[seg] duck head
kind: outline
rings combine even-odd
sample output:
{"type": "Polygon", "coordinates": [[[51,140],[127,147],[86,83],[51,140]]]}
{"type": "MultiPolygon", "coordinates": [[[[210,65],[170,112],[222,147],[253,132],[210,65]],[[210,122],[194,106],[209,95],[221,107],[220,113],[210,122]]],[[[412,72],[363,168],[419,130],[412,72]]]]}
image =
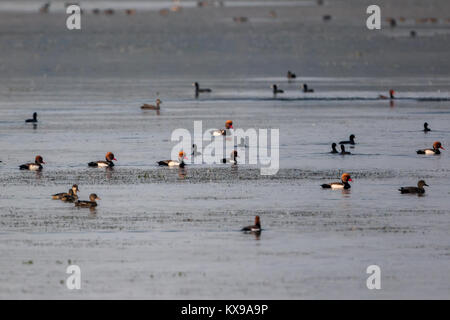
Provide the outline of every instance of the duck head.
{"type": "Polygon", "coordinates": [[[341,179],[343,183],[347,183],[352,181],[350,174],[346,173],[344,173],[343,175],[342,173],[341,179]]]}
{"type": "Polygon", "coordinates": [[[437,141],[433,143],[433,147],[435,150],[440,149],[441,149],[445,150],[441,143],[442,142],[437,141]]]}
{"type": "Polygon", "coordinates": [[[260,226],[261,223],[260,222],[260,217],[259,216],[255,216],[255,226],[261,227],[260,226]]]}
{"type": "Polygon", "coordinates": [[[107,161],[109,161],[110,162],[114,160],[114,161],[118,161],[117,160],[112,152],[108,152],[105,157],[107,161]]]}
{"type": "Polygon", "coordinates": [[[389,90],[390,98],[393,99],[394,97],[395,91],[392,89],[389,90]]]}
{"type": "Polygon", "coordinates": [[[92,201],[93,202],[97,200],[101,200],[100,196],[99,198],[95,193],[91,193],[93,194],[90,194],[89,198],[91,202],[92,201]]]}
{"type": "Polygon", "coordinates": [[[233,129],[233,121],[231,120],[227,120],[225,123],[225,128],[228,129],[233,129]]]}
{"type": "Polygon", "coordinates": [[[178,157],[179,155],[179,161],[182,162],[184,161],[182,160],[186,160],[189,158],[187,158],[185,153],[184,151],[180,151],[178,157]]]}
{"type": "Polygon", "coordinates": [[[424,186],[428,186],[424,180],[420,180],[419,182],[418,180],[418,188],[423,189],[424,186]]]}
{"type": "Polygon", "coordinates": [[[74,184],[71,189],[70,191],[74,191],[73,192],[75,195],[78,191],[79,193],[78,185],[76,184],[74,184]]]}
{"type": "Polygon", "coordinates": [[[38,164],[45,164],[45,162],[43,160],[42,156],[38,155],[35,157],[35,163],[38,164]]]}

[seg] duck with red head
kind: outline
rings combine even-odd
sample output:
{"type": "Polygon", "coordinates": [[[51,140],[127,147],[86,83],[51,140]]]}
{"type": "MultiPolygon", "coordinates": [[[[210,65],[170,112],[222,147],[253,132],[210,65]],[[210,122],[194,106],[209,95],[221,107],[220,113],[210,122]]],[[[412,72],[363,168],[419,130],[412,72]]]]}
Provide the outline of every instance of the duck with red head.
{"type": "Polygon", "coordinates": [[[241,231],[248,232],[255,232],[253,233],[261,232],[261,225],[260,218],[259,216],[255,216],[255,224],[250,226],[247,226],[241,229],[241,231]]]}
{"type": "Polygon", "coordinates": [[[352,180],[349,173],[344,173],[341,177],[341,182],[335,182],[327,184],[322,184],[321,187],[325,189],[350,189],[351,187],[349,183],[349,182],[353,181],[352,180]]]}
{"type": "Polygon", "coordinates": [[[417,150],[417,154],[430,155],[438,155],[441,153],[439,149],[441,149],[445,150],[441,143],[442,142],[437,141],[433,143],[433,148],[431,149],[427,149],[417,150]]]}
{"type": "Polygon", "coordinates": [[[170,160],[165,160],[159,161],[157,162],[159,166],[164,166],[173,167],[177,166],[182,168],[186,166],[185,165],[184,160],[187,160],[188,159],[183,151],[180,151],[178,157],[178,161],[170,160]]]}
{"type": "Polygon", "coordinates": [[[105,160],[107,161],[103,161],[89,162],[88,165],[90,167],[109,168],[114,166],[113,160],[116,161],[118,161],[117,160],[112,152],[108,152],[105,157],[105,160]]]}
{"type": "Polygon", "coordinates": [[[29,163],[21,165],[18,167],[22,170],[39,171],[43,169],[42,164],[46,164],[45,163],[43,160],[42,156],[38,155],[35,158],[35,162],[33,163],[29,163]]]}
{"type": "Polygon", "coordinates": [[[379,99],[390,99],[392,100],[396,98],[394,97],[395,91],[392,89],[390,89],[389,92],[389,97],[388,97],[384,95],[379,95],[379,99]]]}

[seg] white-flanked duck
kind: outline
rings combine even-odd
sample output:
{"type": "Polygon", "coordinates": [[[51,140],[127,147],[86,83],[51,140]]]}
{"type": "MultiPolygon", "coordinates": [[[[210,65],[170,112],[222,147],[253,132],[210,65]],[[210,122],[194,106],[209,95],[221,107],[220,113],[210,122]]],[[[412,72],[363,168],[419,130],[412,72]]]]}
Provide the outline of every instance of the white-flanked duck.
{"type": "Polygon", "coordinates": [[[43,160],[42,156],[38,155],[35,158],[35,162],[33,163],[29,163],[21,165],[18,167],[22,170],[39,171],[43,169],[42,164],[46,164],[45,163],[43,160]]]}
{"type": "Polygon", "coordinates": [[[307,84],[303,84],[302,89],[304,93],[313,93],[314,91],[314,89],[308,88],[308,85],[307,84]]]}
{"type": "Polygon", "coordinates": [[[117,160],[112,152],[108,152],[105,157],[105,160],[107,161],[103,161],[89,162],[88,165],[89,167],[93,167],[104,168],[113,167],[114,165],[115,164],[111,161],[117,161],[117,160]]]}
{"type": "Polygon", "coordinates": [[[389,97],[384,95],[379,95],[379,99],[390,99],[392,100],[396,98],[394,97],[395,91],[392,89],[390,89],[389,92],[389,97]]]}
{"type": "Polygon", "coordinates": [[[52,199],[57,200],[61,199],[62,197],[68,195],[72,190],[72,194],[77,194],[77,192],[79,192],[78,186],[77,184],[73,184],[72,188],[70,189],[68,193],[60,193],[54,194],[52,195],[52,199]]]}
{"type": "Polygon", "coordinates": [[[38,122],[37,117],[37,113],[35,112],[33,113],[33,117],[34,118],[25,120],[26,123],[36,123],[38,122]]]}
{"type": "Polygon", "coordinates": [[[356,135],[351,134],[348,141],[340,141],[339,144],[348,144],[355,145],[355,140],[354,142],[355,136],[356,135]]]}
{"type": "Polygon", "coordinates": [[[160,104],[162,104],[162,101],[160,99],[156,99],[156,105],[147,104],[143,104],[141,107],[142,110],[160,110],[160,104]]]}
{"type": "Polygon", "coordinates": [[[337,149],[336,150],[337,145],[336,143],[332,143],[331,148],[332,146],[332,150],[329,152],[333,154],[339,153],[337,149]]]}
{"type": "Polygon", "coordinates": [[[213,137],[214,136],[231,135],[232,135],[232,132],[229,130],[233,129],[233,121],[231,120],[227,120],[225,123],[225,129],[216,130],[212,132],[213,137]]]}
{"type": "Polygon", "coordinates": [[[426,121],[424,124],[424,129],[423,130],[424,132],[428,132],[432,130],[428,127],[428,123],[426,121]]]}
{"type": "Polygon", "coordinates": [[[438,149],[442,149],[445,150],[443,146],[442,147],[441,142],[437,141],[433,143],[433,148],[431,149],[427,149],[417,150],[417,154],[432,155],[436,155],[440,154],[440,150],[438,149]]]}
{"type": "Polygon", "coordinates": [[[250,226],[243,227],[241,230],[241,231],[246,232],[261,232],[261,225],[260,218],[259,216],[255,216],[255,224],[250,226]]]}
{"type": "Polygon", "coordinates": [[[84,200],[84,201],[79,200],[75,202],[75,206],[80,207],[89,208],[93,208],[97,206],[97,204],[96,200],[101,200],[95,193],[91,193],[89,197],[89,201],[84,200]]]}
{"type": "Polygon", "coordinates": [[[198,97],[199,95],[199,93],[209,93],[213,91],[209,88],[200,88],[199,84],[198,82],[194,82],[193,85],[195,88],[195,96],[198,97]]]}
{"type": "Polygon", "coordinates": [[[222,159],[222,162],[225,163],[237,164],[237,157],[240,157],[238,156],[238,152],[239,151],[235,150],[233,151],[232,151],[230,155],[230,159],[225,159],[227,158],[222,159]]]}
{"type": "Polygon", "coordinates": [[[274,95],[278,94],[279,93],[284,93],[284,91],[280,89],[277,88],[279,87],[275,84],[274,83],[271,87],[274,95]]]}
{"type": "Polygon", "coordinates": [[[341,147],[341,151],[340,154],[343,155],[349,155],[352,153],[345,150],[345,146],[342,144],[339,146],[341,147]]]}
{"type": "Polygon", "coordinates": [[[403,194],[408,194],[406,193],[413,194],[424,194],[425,192],[424,186],[428,186],[424,180],[419,180],[417,186],[418,187],[402,187],[399,189],[398,190],[403,194]]]}
{"type": "Polygon", "coordinates": [[[335,182],[327,184],[322,184],[321,187],[327,189],[350,189],[351,187],[349,183],[349,181],[353,181],[352,180],[349,173],[344,173],[341,177],[341,182],[335,182]]]}
{"type": "Polygon", "coordinates": [[[178,161],[170,160],[164,160],[156,162],[161,166],[165,166],[174,167],[176,166],[183,167],[185,166],[184,160],[186,159],[187,161],[187,158],[184,152],[180,150],[179,154],[178,161]]]}
{"type": "Polygon", "coordinates": [[[288,70],[287,75],[288,80],[291,80],[296,78],[296,74],[290,71],[289,72],[288,70]]]}

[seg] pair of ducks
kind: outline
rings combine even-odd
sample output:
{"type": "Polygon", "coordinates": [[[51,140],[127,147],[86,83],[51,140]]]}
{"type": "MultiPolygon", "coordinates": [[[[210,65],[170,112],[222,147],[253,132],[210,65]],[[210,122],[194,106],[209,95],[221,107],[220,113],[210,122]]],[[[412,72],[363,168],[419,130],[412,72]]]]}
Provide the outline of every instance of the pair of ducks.
{"type": "MultiPolygon", "coordinates": [[[[271,86],[273,94],[275,95],[279,93],[284,93],[284,90],[277,88],[279,87],[275,84],[274,84],[271,86]]],[[[303,84],[302,87],[302,92],[307,93],[313,93],[314,91],[314,89],[309,88],[307,84],[303,84]]]]}
{"type": "MultiPolygon", "coordinates": [[[[88,164],[89,167],[99,167],[103,168],[112,167],[114,166],[113,160],[117,162],[117,160],[112,152],[108,152],[105,157],[106,161],[102,161],[90,162],[88,164]]],[[[35,158],[35,162],[33,163],[29,163],[18,166],[21,170],[38,171],[42,170],[43,166],[41,165],[46,163],[43,160],[42,156],[38,155],[35,158]]]]}
{"type": "Polygon", "coordinates": [[[80,207],[89,208],[93,208],[97,207],[97,203],[96,200],[102,200],[94,193],[90,194],[89,199],[90,200],[78,200],[78,197],[77,192],[79,192],[78,185],[74,184],[70,190],[66,193],[59,193],[52,195],[52,199],[57,200],[61,200],[65,202],[70,202],[75,204],[75,206],[80,207]]]}
{"type": "Polygon", "coordinates": [[[340,153],[337,149],[336,151],[337,144],[335,143],[332,144],[332,149],[330,153],[334,154],[349,155],[352,153],[346,151],[344,145],[346,144],[355,145],[355,140],[354,142],[355,136],[356,135],[351,134],[348,141],[340,141],[339,143],[341,148],[341,152],[340,153]]]}
{"type": "MultiPolygon", "coordinates": [[[[346,173],[344,173],[341,177],[341,182],[334,182],[326,184],[322,184],[321,187],[325,189],[350,189],[351,187],[349,183],[350,182],[352,181],[350,174],[346,173]]],[[[423,180],[419,180],[417,186],[417,187],[410,186],[408,187],[402,187],[398,190],[403,194],[424,194],[425,192],[424,186],[430,186],[423,180]]]]}

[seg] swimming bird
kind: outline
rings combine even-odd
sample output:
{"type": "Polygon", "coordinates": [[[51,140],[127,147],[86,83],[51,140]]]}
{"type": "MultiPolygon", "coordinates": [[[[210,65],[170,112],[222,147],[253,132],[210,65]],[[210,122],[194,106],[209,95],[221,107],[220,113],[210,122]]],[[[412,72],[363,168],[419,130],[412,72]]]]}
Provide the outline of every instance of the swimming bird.
{"type": "Polygon", "coordinates": [[[216,130],[212,132],[212,136],[230,135],[232,134],[230,130],[231,129],[233,129],[233,121],[231,120],[227,120],[225,123],[225,129],[216,130]]]}
{"type": "Polygon", "coordinates": [[[424,180],[419,180],[417,186],[418,187],[402,187],[399,189],[398,190],[403,194],[407,193],[414,194],[424,194],[425,192],[424,186],[428,186],[424,180]]]}
{"type": "Polygon", "coordinates": [[[355,145],[355,140],[354,142],[355,136],[356,135],[351,134],[348,141],[340,141],[339,144],[348,144],[355,145]]]}
{"type": "Polygon", "coordinates": [[[428,127],[428,123],[426,121],[424,124],[424,129],[423,130],[424,132],[428,132],[432,130],[428,127]]]}
{"type": "Polygon", "coordinates": [[[306,93],[310,93],[314,92],[314,89],[309,89],[307,84],[303,84],[303,92],[306,93]]]}
{"type": "Polygon", "coordinates": [[[112,152],[108,152],[105,157],[106,161],[102,161],[90,162],[88,164],[89,167],[97,167],[102,168],[113,167],[114,165],[113,160],[116,161],[118,161],[117,160],[112,152]]]}
{"type": "Polygon", "coordinates": [[[290,81],[291,80],[296,78],[296,74],[290,71],[288,71],[287,73],[287,77],[290,81]]]}
{"type": "Polygon", "coordinates": [[[69,191],[67,195],[62,196],[60,200],[62,200],[64,202],[76,202],[74,201],[78,200],[78,194],[77,196],[71,188],[69,191]]]}
{"type": "Polygon", "coordinates": [[[157,163],[161,166],[167,166],[171,167],[178,166],[182,168],[185,166],[184,160],[187,159],[184,152],[182,151],[179,152],[178,161],[170,160],[166,160],[158,161],[157,163]]]}
{"type": "Polygon", "coordinates": [[[198,82],[194,82],[193,85],[195,88],[195,96],[198,97],[199,95],[199,93],[207,93],[212,92],[212,90],[208,88],[200,88],[199,84],[198,82]]]}
{"type": "Polygon", "coordinates": [[[336,149],[337,144],[336,143],[332,143],[331,148],[332,146],[332,150],[329,152],[334,154],[336,153],[339,153],[336,149]]]}
{"type": "Polygon", "coordinates": [[[239,151],[236,150],[232,151],[230,155],[230,159],[223,158],[222,161],[224,163],[238,164],[237,163],[237,157],[240,157],[238,156],[238,152],[239,151]]]}
{"type": "Polygon", "coordinates": [[[198,145],[194,144],[192,146],[193,151],[192,151],[191,155],[195,157],[196,156],[202,155],[201,154],[201,152],[197,151],[197,146],[198,145]]]}
{"type": "Polygon", "coordinates": [[[437,155],[440,154],[440,150],[438,149],[442,149],[445,150],[443,146],[442,148],[441,142],[437,141],[433,143],[433,148],[431,149],[427,149],[417,150],[417,154],[433,155],[437,155]]]}
{"type": "Polygon", "coordinates": [[[274,83],[271,87],[273,90],[273,94],[275,95],[279,93],[284,93],[284,91],[280,89],[277,88],[279,87],[275,84],[274,83]]]}
{"type": "Polygon", "coordinates": [[[390,89],[389,92],[389,97],[388,97],[384,95],[379,95],[379,99],[395,99],[394,95],[395,93],[396,92],[392,89],[390,89]]]}
{"type": "Polygon", "coordinates": [[[72,188],[71,189],[70,188],[68,193],[60,193],[54,194],[52,195],[52,199],[56,200],[60,199],[64,196],[68,195],[71,190],[73,195],[74,194],[76,195],[79,190],[77,184],[73,184],[72,188]]]}
{"type": "Polygon", "coordinates": [[[322,184],[321,187],[327,189],[327,188],[336,189],[350,189],[351,187],[349,183],[347,182],[352,181],[350,174],[346,173],[344,173],[341,177],[341,182],[335,182],[327,184],[322,184]]]}
{"type": "Polygon", "coordinates": [[[261,232],[261,225],[260,218],[259,216],[255,216],[255,224],[250,226],[243,227],[241,230],[241,231],[246,232],[261,232]]]}
{"type": "Polygon", "coordinates": [[[37,117],[37,113],[35,112],[33,113],[33,117],[34,118],[25,120],[26,123],[36,123],[38,122],[37,117]]]}
{"type": "Polygon", "coordinates": [[[75,206],[80,207],[89,208],[93,208],[97,206],[97,204],[96,200],[101,200],[95,193],[91,193],[89,197],[89,201],[83,201],[79,200],[75,202],[75,206]]]}
{"type": "Polygon", "coordinates": [[[163,102],[159,99],[156,99],[156,105],[152,105],[144,103],[141,107],[142,110],[160,110],[160,104],[163,102]]]}
{"type": "Polygon", "coordinates": [[[33,163],[29,163],[21,165],[18,167],[22,170],[39,171],[43,169],[42,164],[46,164],[45,163],[43,160],[42,156],[38,155],[35,158],[35,162],[33,163]]]}
{"type": "Polygon", "coordinates": [[[352,152],[345,151],[345,147],[342,143],[340,146],[341,147],[341,151],[340,154],[343,155],[350,155],[351,153],[352,152]]]}

